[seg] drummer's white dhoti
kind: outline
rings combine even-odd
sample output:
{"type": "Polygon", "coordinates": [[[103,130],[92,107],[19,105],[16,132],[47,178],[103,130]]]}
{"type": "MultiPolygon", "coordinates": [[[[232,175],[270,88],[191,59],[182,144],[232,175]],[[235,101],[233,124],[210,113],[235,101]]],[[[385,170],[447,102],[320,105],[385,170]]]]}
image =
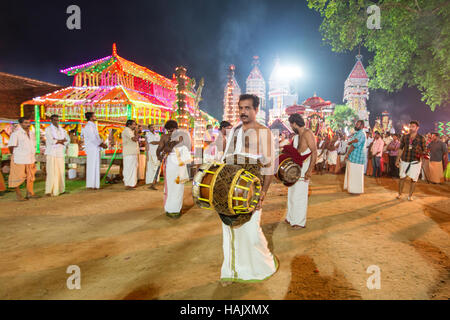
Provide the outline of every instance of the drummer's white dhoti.
{"type": "Polygon", "coordinates": [[[183,202],[184,188],[184,183],[189,180],[186,164],[191,162],[191,157],[187,148],[184,146],[179,148],[175,148],[173,152],[167,156],[165,172],[165,201],[164,206],[166,213],[172,214],[181,212],[183,202]]]}
{"type": "Polygon", "coordinates": [[[221,270],[221,281],[254,282],[265,280],[277,271],[278,264],[276,259],[267,247],[267,241],[261,229],[260,224],[261,210],[254,213],[249,221],[238,228],[232,228],[223,223],[223,245],[224,259],[221,270]]]}
{"type": "Polygon", "coordinates": [[[175,154],[170,154],[167,158],[166,162],[165,173],[165,201],[164,208],[167,213],[180,213],[182,206],[184,191],[184,184],[177,184],[176,179],[178,175],[179,166],[178,161],[175,154]]]}
{"type": "Polygon", "coordinates": [[[356,194],[360,194],[364,193],[364,164],[360,164],[354,163],[347,161],[345,176],[344,181],[344,190],[348,190],[349,193],[356,194]]]}
{"type": "MultiPolygon", "coordinates": [[[[306,223],[308,200],[308,194],[309,180],[305,181],[304,178],[305,174],[309,168],[310,164],[311,157],[309,157],[303,164],[300,179],[292,186],[288,188],[288,195],[287,212],[286,219],[290,225],[295,226],[293,225],[304,227],[306,223]]],[[[309,148],[301,154],[304,155],[310,152],[309,148]]]]}

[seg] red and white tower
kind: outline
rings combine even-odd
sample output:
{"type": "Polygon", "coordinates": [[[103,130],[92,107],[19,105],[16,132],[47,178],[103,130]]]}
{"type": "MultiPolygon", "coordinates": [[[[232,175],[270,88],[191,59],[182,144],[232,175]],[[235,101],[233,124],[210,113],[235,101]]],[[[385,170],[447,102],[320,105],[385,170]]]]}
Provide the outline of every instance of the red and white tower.
{"type": "Polygon", "coordinates": [[[357,112],[360,120],[364,120],[368,126],[369,117],[369,113],[366,106],[369,98],[369,94],[368,85],[369,79],[365,69],[362,63],[362,55],[358,54],[356,57],[357,61],[345,82],[344,90],[344,94],[343,101],[357,112]]]}
{"type": "Polygon", "coordinates": [[[235,71],[235,66],[230,64],[228,75],[228,81],[224,91],[224,111],[223,120],[230,122],[233,126],[239,122],[239,113],[238,106],[239,96],[241,95],[241,91],[239,86],[236,80],[234,75],[235,71]]]}

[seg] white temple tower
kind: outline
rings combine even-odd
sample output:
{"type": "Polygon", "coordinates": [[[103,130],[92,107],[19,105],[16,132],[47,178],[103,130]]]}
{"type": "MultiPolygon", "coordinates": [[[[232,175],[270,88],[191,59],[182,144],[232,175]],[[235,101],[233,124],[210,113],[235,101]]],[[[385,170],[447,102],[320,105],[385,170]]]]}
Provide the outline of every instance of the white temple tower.
{"type": "Polygon", "coordinates": [[[344,94],[343,101],[347,103],[348,106],[354,109],[357,113],[360,120],[364,120],[367,127],[369,124],[369,113],[366,106],[369,98],[369,94],[368,85],[369,79],[365,69],[362,63],[362,55],[358,54],[356,57],[357,61],[345,82],[344,90],[344,94]]]}
{"type": "Polygon", "coordinates": [[[281,66],[278,57],[275,61],[275,65],[273,70],[269,79],[269,125],[273,123],[276,119],[285,120],[288,118],[285,112],[286,108],[297,103],[298,96],[294,94],[291,94],[290,87],[290,79],[283,77],[281,70],[281,66]]]}
{"type": "Polygon", "coordinates": [[[256,120],[260,123],[264,125],[266,124],[266,84],[261,72],[258,67],[259,63],[259,56],[254,56],[252,65],[254,66],[248,77],[246,81],[246,94],[253,94],[259,97],[260,101],[259,112],[258,112],[256,120]]]}

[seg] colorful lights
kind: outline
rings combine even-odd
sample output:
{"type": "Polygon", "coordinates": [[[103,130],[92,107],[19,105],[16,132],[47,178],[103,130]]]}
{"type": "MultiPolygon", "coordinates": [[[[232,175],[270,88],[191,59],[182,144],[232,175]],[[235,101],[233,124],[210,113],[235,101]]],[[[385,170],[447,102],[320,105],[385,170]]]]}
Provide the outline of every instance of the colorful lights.
{"type": "Polygon", "coordinates": [[[107,56],[109,57],[106,57],[93,61],[77,66],[76,66],[61,70],[59,71],[62,73],[68,74],[70,72],[74,70],[86,68],[86,67],[91,66],[98,63],[104,62],[104,61],[112,58],[112,56],[107,56]]]}
{"type": "Polygon", "coordinates": [[[174,102],[181,103],[181,114],[178,115],[183,125],[189,127],[191,116],[197,114],[195,110],[197,95],[194,89],[195,82],[184,74],[180,78],[184,85],[178,92],[176,82],[146,68],[118,56],[117,47],[114,43],[112,55],[83,64],[60,70],[60,72],[74,77],[73,85],[33,99],[23,103],[21,110],[25,107],[37,105],[40,107],[40,116],[58,114],[66,120],[84,120],[84,112],[95,112],[100,121],[109,121],[124,122],[131,117],[143,123],[156,122],[160,123],[173,117],[173,108],[174,102]]]}
{"type": "Polygon", "coordinates": [[[448,122],[437,122],[436,125],[436,130],[439,135],[445,135],[449,136],[450,134],[450,121],[448,122]]]}

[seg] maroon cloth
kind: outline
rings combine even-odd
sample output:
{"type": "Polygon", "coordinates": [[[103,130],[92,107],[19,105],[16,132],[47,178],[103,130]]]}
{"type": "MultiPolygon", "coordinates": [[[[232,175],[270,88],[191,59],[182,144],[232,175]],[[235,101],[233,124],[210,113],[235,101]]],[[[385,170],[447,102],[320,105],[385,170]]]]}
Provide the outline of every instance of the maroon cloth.
{"type": "Polygon", "coordinates": [[[301,167],[302,167],[303,163],[311,154],[311,152],[307,154],[302,156],[298,151],[297,149],[293,147],[293,144],[291,144],[283,147],[283,149],[282,153],[279,157],[279,163],[280,163],[285,160],[285,159],[290,158],[301,167]]]}

